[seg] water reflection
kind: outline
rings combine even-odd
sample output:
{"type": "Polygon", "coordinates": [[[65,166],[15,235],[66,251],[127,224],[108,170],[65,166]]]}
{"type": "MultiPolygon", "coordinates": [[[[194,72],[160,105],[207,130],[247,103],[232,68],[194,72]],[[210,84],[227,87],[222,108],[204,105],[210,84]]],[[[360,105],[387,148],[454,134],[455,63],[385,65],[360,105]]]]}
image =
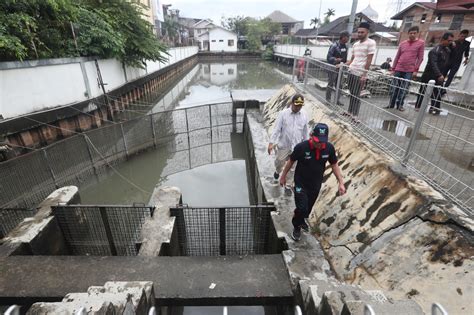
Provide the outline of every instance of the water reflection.
{"type": "MultiPolygon", "coordinates": [[[[116,169],[128,179],[148,191],[152,191],[158,183],[177,185],[182,189],[185,202],[203,205],[249,205],[249,195],[246,174],[246,154],[240,135],[232,136],[228,127],[214,128],[211,137],[209,130],[199,130],[209,124],[216,127],[219,123],[217,114],[209,123],[209,115],[194,115],[188,110],[188,130],[194,130],[189,140],[185,134],[174,137],[174,148],[185,146],[184,150],[178,152],[174,149],[166,146],[161,149],[146,152],[131,158],[126,162],[118,165],[116,169]],[[191,151],[187,150],[187,145],[193,147],[191,151]]],[[[199,63],[165,93],[156,96],[151,105],[146,109],[146,103],[137,103],[137,107],[143,114],[184,107],[188,108],[203,104],[229,102],[231,91],[237,89],[259,90],[264,89],[277,89],[285,85],[286,79],[278,74],[273,63],[257,61],[247,62],[209,63],[199,63]]],[[[132,186],[111,170],[103,176],[91,179],[80,188],[83,203],[129,204],[135,202],[147,202],[149,198],[147,194],[132,186]]],[[[183,129],[173,120],[171,128],[183,129]]],[[[221,113],[222,119],[228,119],[229,114],[221,113]]],[[[219,112],[219,108],[213,108],[213,116],[219,112]]]]}
{"type": "MultiPolygon", "coordinates": [[[[402,121],[398,120],[383,120],[375,118],[370,118],[368,121],[369,126],[373,128],[381,129],[395,134],[399,136],[410,138],[413,132],[413,128],[406,123],[402,121]]],[[[419,140],[429,140],[429,138],[421,133],[418,133],[416,139],[419,140]]]]}

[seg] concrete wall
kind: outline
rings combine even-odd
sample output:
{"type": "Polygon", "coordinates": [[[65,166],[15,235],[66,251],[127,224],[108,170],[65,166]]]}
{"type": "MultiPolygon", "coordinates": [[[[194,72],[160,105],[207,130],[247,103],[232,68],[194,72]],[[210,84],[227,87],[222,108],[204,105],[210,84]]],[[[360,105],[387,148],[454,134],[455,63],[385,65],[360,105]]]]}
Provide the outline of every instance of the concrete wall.
{"type": "MultiPolygon", "coordinates": [[[[317,46],[295,45],[277,45],[273,48],[275,53],[284,54],[292,56],[303,56],[306,48],[308,47],[311,51],[311,57],[317,59],[322,59],[326,60],[328,49],[329,51],[329,46],[317,46]]],[[[386,46],[379,46],[376,51],[373,62],[373,65],[381,65],[388,57],[395,58],[397,51],[398,47],[386,46]]],[[[424,54],[424,59],[420,68],[420,72],[424,70],[428,59],[428,51],[433,47],[426,47],[424,54]]],[[[467,66],[461,66],[456,75],[462,77],[467,66]]],[[[348,59],[351,55],[351,49],[349,49],[348,59]]],[[[471,54],[474,53],[474,49],[471,49],[471,54]]]]}
{"type": "MultiPolygon", "coordinates": [[[[5,118],[10,118],[53,107],[81,102],[101,95],[102,91],[97,82],[97,72],[94,60],[89,58],[67,58],[63,59],[53,59],[19,62],[6,62],[0,63],[0,114],[5,118]]],[[[99,65],[106,91],[111,91],[131,81],[169,66],[198,53],[198,47],[181,47],[177,48],[170,48],[167,62],[148,62],[145,69],[125,67],[116,59],[99,60],[99,65]]]]}
{"type": "Polygon", "coordinates": [[[237,52],[237,35],[233,33],[220,28],[215,28],[209,31],[210,51],[214,51],[221,52],[219,51],[232,52],[237,52]],[[234,41],[232,46],[227,45],[229,40],[234,41]]]}

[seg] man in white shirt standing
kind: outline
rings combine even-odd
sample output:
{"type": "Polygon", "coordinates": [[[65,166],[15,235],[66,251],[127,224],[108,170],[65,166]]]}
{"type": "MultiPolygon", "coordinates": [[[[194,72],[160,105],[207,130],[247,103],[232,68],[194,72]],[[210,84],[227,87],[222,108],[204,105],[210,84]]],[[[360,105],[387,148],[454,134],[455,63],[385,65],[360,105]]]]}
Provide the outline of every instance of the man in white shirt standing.
{"type": "MultiPolygon", "coordinates": [[[[300,94],[295,94],[292,99],[292,102],[290,106],[280,112],[275,124],[268,147],[268,151],[269,155],[273,149],[276,153],[275,162],[275,169],[274,178],[278,179],[281,172],[285,164],[292,152],[294,147],[299,143],[309,138],[308,120],[304,112],[301,110],[304,104],[304,97],[300,94]]],[[[287,195],[291,195],[291,187],[293,182],[287,181],[285,188],[285,192],[287,195]]],[[[290,170],[291,174],[287,177],[291,180],[293,179],[294,167],[290,170]]]]}
{"type": "Polygon", "coordinates": [[[359,113],[360,103],[360,93],[367,80],[367,72],[371,64],[376,48],[376,42],[368,37],[370,28],[370,24],[366,22],[361,22],[357,31],[358,37],[358,41],[353,44],[352,51],[352,59],[347,63],[349,66],[349,71],[348,82],[350,93],[349,114],[352,115],[353,119],[358,122],[357,117],[359,113]]]}

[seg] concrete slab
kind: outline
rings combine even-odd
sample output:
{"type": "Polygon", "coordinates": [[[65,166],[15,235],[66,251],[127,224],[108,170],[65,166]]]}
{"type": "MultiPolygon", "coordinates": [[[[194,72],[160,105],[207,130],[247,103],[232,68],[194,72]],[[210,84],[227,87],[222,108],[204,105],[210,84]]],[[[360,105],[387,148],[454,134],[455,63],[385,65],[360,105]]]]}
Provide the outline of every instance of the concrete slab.
{"type": "Polygon", "coordinates": [[[25,304],[41,301],[61,301],[66,294],[73,292],[85,292],[91,286],[100,286],[109,281],[150,281],[154,283],[155,298],[158,305],[287,305],[292,303],[293,295],[283,259],[281,255],[258,255],[260,256],[196,257],[129,257],[57,256],[11,256],[0,261],[0,305],[25,304]],[[210,287],[214,282],[215,288],[210,287]]]}

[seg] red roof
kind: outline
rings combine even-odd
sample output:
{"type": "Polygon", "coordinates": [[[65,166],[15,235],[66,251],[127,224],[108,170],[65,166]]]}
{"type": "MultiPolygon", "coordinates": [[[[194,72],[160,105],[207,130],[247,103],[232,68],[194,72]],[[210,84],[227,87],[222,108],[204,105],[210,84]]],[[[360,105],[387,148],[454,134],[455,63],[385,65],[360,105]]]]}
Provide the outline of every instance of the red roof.
{"type": "Polygon", "coordinates": [[[463,7],[467,9],[469,8],[473,8],[474,6],[474,2],[471,0],[438,0],[437,3],[437,9],[440,10],[445,10],[443,9],[452,10],[460,10],[456,7],[463,7]]]}

